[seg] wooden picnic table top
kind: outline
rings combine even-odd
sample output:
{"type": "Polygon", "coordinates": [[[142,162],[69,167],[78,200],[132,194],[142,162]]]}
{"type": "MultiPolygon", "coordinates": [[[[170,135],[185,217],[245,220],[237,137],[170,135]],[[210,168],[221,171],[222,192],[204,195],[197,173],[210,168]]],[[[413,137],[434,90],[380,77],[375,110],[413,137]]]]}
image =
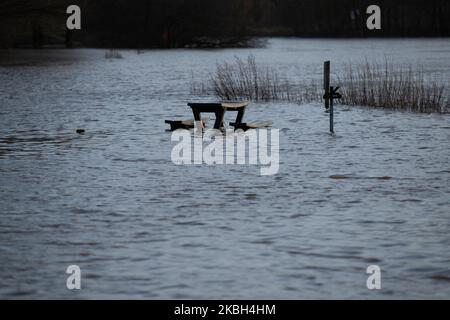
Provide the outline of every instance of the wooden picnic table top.
{"type": "Polygon", "coordinates": [[[211,109],[218,108],[223,108],[226,110],[237,110],[245,108],[251,103],[247,101],[243,102],[226,102],[206,103],[188,103],[188,106],[194,108],[213,108],[211,109]]]}

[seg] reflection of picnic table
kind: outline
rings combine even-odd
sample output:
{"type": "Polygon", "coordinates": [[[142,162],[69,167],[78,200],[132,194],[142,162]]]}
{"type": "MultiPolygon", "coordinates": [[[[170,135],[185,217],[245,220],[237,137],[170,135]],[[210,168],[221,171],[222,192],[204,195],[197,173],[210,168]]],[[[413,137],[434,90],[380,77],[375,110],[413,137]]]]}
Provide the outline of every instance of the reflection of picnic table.
{"type": "Polygon", "coordinates": [[[171,130],[174,131],[178,129],[185,129],[194,128],[196,123],[200,125],[203,129],[208,121],[208,120],[201,117],[203,113],[214,113],[216,118],[214,129],[220,130],[224,128],[224,119],[226,111],[237,112],[237,116],[234,122],[230,123],[236,130],[241,129],[245,131],[252,129],[262,128],[271,126],[272,122],[250,123],[244,123],[243,121],[246,109],[249,105],[249,102],[219,102],[217,103],[188,103],[188,106],[191,108],[194,115],[194,121],[190,120],[180,121],[172,121],[168,120],[165,122],[171,125],[171,130]]]}

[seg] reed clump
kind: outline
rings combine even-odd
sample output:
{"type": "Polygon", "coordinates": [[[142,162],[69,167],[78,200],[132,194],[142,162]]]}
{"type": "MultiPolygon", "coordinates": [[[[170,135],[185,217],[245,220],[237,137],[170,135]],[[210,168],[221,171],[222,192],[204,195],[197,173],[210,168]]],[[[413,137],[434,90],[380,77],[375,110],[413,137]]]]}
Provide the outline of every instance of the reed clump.
{"type": "Polygon", "coordinates": [[[105,52],[105,59],[122,59],[123,57],[119,51],[115,49],[110,49],[109,51],[105,52]]]}
{"type": "Polygon", "coordinates": [[[367,61],[356,65],[348,64],[345,68],[341,77],[338,77],[338,81],[341,91],[343,97],[340,102],[345,105],[354,106],[365,106],[423,113],[442,113],[450,111],[450,102],[446,94],[446,83],[439,77],[435,74],[427,74],[420,68],[415,71],[411,65],[404,67],[395,65],[391,62],[387,61],[383,63],[371,63],[367,61]]]}
{"type": "Polygon", "coordinates": [[[229,100],[245,99],[257,101],[290,100],[290,89],[287,81],[282,81],[279,75],[274,69],[257,65],[255,57],[251,54],[246,61],[236,57],[233,65],[227,62],[217,64],[216,74],[211,79],[212,87],[216,95],[224,99],[229,100]]]}
{"type": "Polygon", "coordinates": [[[293,82],[289,81],[273,68],[268,66],[258,65],[254,56],[250,55],[246,60],[236,57],[232,63],[226,62],[216,64],[216,72],[205,82],[197,82],[193,81],[191,92],[197,94],[213,94],[221,99],[230,101],[234,100],[269,101],[309,102],[301,94],[303,90],[299,90],[293,82]]]}

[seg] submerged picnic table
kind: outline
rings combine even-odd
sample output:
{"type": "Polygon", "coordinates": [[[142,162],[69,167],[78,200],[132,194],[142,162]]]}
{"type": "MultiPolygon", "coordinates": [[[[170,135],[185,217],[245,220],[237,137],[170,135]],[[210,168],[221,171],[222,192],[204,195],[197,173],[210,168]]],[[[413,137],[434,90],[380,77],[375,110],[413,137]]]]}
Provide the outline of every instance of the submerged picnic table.
{"type": "Polygon", "coordinates": [[[233,111],[238,113],[236,119],[235,124],[238,125],[242,124],[246,109],[250,102],[226,103],[188,103],[188,106],[192,108],[193,113],[195,122],[203,124],[201,116],[202,113],[214,113],[216,117],[216,120],[213,128],[219,130],[225,127],[223,122],[226,111],[233,111]]]}
{"type": "Polygon", "coordinates": [[[172,121],[168,120],[165,122],[171,125],[171,130],[194,128],[196,122],[203,129],[208,121],[208,118],[202,118],[202,113],[214,113],[216,118],[214,126],[214,129],[220,130],[224,128],[224,119],[226,111],[237,112],[237,116],[235,122],[230,123],[236,130],[240,129],[245,130],[267,127],[271,126],[272,122],[254,123],[244,123],[243,121],[246,110],[250,103],[248,102],[218,102],[216,103],[188,103],[188,106],[191,108],[194,115],[194,121],[190,120],[180,121],[172,121]]]}

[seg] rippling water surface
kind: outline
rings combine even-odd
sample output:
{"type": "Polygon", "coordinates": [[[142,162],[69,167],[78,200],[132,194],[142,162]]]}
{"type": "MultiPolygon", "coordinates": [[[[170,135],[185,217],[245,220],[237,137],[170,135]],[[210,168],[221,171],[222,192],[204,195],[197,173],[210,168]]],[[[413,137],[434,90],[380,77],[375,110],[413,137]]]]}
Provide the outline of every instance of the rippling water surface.
{"type": "Polygon", "coordinates": [[[191,117],[185,102],[201,99],[190,94],[192,75],[196,78],[207,77],[217,62],[254,54],[258,61],[276,66],[286,76],[306,80],[320,78],[323,60],[332,59],[335,72],[347,61],[386,56],[396,61],[421,65],[428,72],[437,72],[450,79],[450,40],[294,40],[272,39],[265,49],[147,51],[141,54],[134,51],[122,51],[123,59],[106,61],[103,50],[43,51],[20,51],[2,52],[0,60],[0,298],[287,298],[450,298],[450,115],[424,115],[359,108],[337,107],[336,136],[327,134],[328,118],[320,104],[300,105],[284,103],[253,104],[245,117],[254,120],[274,120],[274,127],[281,130],[280,174],[263,178],[255,166],[173,166],[170,157],[172,145],[164,120],[191,117]],[[74,263],[82,268],[82,290],[76,293],[66,290],[66,267],[74,263]],[[366,289],[366,268],[373,264],[381,266],[383,291],[373,292],[366,289]],[[87,129],[85,136],[74,133],[77,128],[87,129]]]}

